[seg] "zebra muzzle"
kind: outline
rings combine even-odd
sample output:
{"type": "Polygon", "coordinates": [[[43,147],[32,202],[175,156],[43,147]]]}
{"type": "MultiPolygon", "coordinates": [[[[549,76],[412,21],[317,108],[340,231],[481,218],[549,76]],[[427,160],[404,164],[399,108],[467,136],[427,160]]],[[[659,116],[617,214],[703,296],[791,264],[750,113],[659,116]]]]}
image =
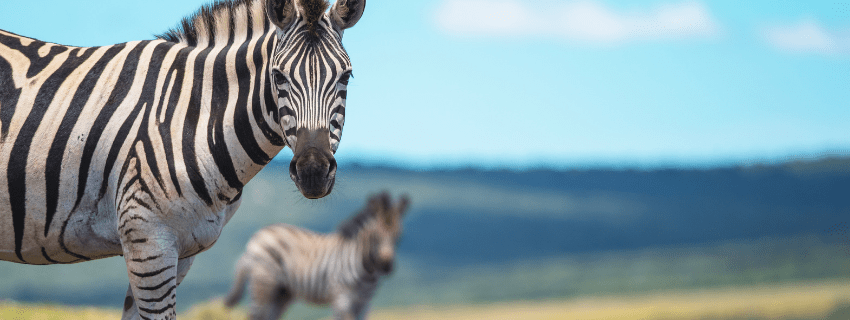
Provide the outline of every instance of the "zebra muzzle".
{"type": "Polygon", "coordinates": [[[390,261],[383,261],[379,263],[378,267],[380,271],[384,274],[388,274],[392,273],[394,264],[392,260],[388,260],[390,261]]]}
{"type": "Polygon", "coordinates": [[[298,143],[292,160],[290,164],[290,177],[304,196],[309,199],[319,199],[331,193],[334,184],[337,165],[332,152],[330,148],[327,129],[319,130],[305,130],[303,129],[298,131],[297,138],[298,143]]]}

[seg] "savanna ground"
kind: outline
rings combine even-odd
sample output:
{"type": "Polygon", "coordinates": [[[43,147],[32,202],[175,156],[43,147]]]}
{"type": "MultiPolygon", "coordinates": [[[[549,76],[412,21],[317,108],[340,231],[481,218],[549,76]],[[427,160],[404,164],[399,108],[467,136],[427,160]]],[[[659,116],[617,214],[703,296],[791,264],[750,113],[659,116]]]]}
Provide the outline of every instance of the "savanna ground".
{"type": "MultiPolygon", "coordinates": [[[[719,288],[713,289],[667,291],[636,295],[578,297],[573,299],[541,301],[519,301],[473,305],[417,306],[373,310],[370,318],[379,320],[412,319],[449,319],[453,320],[482,319],[655,319],[663,320],[684,319],[722,319],[726,320],[755,319],[850,319],[850,280],[836,280],[832,281],[803,282],[775,285],[719,288]]],[[[107,309],[67,307],[52,305],[6,303],[0,303],[0,318],[15,320],[52,320],[68,319],[95,320],[120,318],[120,311],[107,309]]],[[[241,308],[231,311],[224,308],[217,299],[193,307],[180,315],[180,319],[207,320],[214,319],[229,320],[246,319],[245,310],[241,308]]]]}

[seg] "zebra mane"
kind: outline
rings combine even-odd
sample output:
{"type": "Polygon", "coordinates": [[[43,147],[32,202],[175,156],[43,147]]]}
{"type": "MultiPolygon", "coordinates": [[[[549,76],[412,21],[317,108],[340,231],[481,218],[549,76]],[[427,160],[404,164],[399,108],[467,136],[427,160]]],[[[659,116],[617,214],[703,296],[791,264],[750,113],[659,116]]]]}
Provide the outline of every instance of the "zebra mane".
{"type": "Polygon", "coordinates": [[[322,17],[324,13],[327,9],[329,5],[328,0],[300,0],[300,4],[303,11],[303,16],[307,25],[307,29],[310,34],[315,36],[317,32],[317,23],[322,17]]]}
{"type": "Polygon", "coordinates": [[[344,239],[351,239],[355,237],[374,217],[374,211],[371,211],[366,208],[354,216],[344,222],[340,224],[337,230],[344,239]]]}
{"type": "MultiPolygon", "coordinates": [[[[261,5],[262,12],[250,12],[254,1],[270,1],[268,0],[221,0],[202,6],[196,13],[183,18],[177,26],[168,30],[162,34],[156,35],[156,38],[172,42],[181,42],[197,47],[199,40],[208,40],[211,46],[216,36],[216,15],[225,9],[229,14],[225,16],[231,16],[236,9],[244,6],[250,16],[262,15],[262,19],[266,19],[266,4],[261,5]],[[200,34],[205,34],[210,39],[199,39],[200,34]],[[204,28],[203,32],[199,32],[198,28],[204,28]]],[[[329,6],[329,2],[325,0],[297,0],[301,8],[300,15],[306,24],[308,32],[315,36],[319,21],[329,6]]],[[[228,32],[232,34],[234,28],[232,17],[228,23],[228,32]]],[[[265,22],[266,29],[270,24],[265,22]]]]}
{"type": "MultiPolygon", "coordinates": [[[[198,29],[200,24],[205,30],[202,31],[208,36],[211,43],[216,37],[216,21],[215,14],[222,10],[226,10],[231,13],[240,6],[244,6],[249,9],[253,0],[223,0],[210,4],[204,5],[195,13],[182,19],[177,27],[172,28],[163,33],[156,36],[157,38],[171,42],[184,42],[191,46],[197,46],[199,39],[199,35],[202,34],[198,29]]],[[[229,31],[232,32],[234,26],[229,22],[229,31]]]]}
{"type": "Polygon", "coordinates": [[[389,205],[389,196],[386,192],[370,197],[366,206],[358,213],[341,224],[340,224],[336,231],[345,239],[351,239],[357,236],[360,231],[373,220],[377,218],[379,211],[391,209],[389,205]]]}

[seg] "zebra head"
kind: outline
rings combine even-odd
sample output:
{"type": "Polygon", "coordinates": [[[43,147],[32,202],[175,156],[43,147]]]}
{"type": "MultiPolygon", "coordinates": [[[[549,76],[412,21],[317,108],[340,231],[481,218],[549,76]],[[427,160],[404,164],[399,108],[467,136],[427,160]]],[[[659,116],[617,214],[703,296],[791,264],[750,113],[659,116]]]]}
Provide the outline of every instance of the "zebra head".
{"type": "Polygon", "coordinates": [[[338,0],[327,13],[328,4],[326,0],[281,0],[267,0],[267,15],[277,28],[277,41],[269,68],[272,91],[275,95],[279,122],[284,139],[294,154],[290,164],[290,176],[304,196],[311,199],[321,198],[330,193],[335,182],[336,164],[334,156],[340,141],[345,117],[347,86],[351,73],[351,62],[341,42],[344,30],[353,26],[361,17],[365,7],[365,0],[338,0]]]}
{"type": "Polygon", "coordinates": [[[374,216],[373,220],[366,228],[368,235],[367,239],[368,243],[364,252],[364,266],[366,270],[373,270],[380,275],[386,275],[392,272],[394,263],[396,246],[401,234],[402,225],[401,220],[405,214],[409,206],[409,198],[406,194],[401,197],[397,204],[393,205],[388,193],[384,192],[380,194],[371,197],[367,206],[374,216]]]}

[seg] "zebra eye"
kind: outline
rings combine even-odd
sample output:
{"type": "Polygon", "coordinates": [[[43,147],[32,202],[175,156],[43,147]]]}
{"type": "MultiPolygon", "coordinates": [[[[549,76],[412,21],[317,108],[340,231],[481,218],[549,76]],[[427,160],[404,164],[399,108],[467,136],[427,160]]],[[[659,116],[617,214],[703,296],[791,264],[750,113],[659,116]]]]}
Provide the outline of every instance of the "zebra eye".
{"type": "Polygon", "coordinates": [[[352,72],[350,71],[348,71],[341,75],[339,82],[344,85],[348,85],[349,81],[352,76],[352,72]]]}
{"type": "Polygon", "coordinates": [[[286,77],[279,71],[277,70],[273,70],[273,75],[274,81],[277,86],[281,86],[287,83],[286,77]]]}

